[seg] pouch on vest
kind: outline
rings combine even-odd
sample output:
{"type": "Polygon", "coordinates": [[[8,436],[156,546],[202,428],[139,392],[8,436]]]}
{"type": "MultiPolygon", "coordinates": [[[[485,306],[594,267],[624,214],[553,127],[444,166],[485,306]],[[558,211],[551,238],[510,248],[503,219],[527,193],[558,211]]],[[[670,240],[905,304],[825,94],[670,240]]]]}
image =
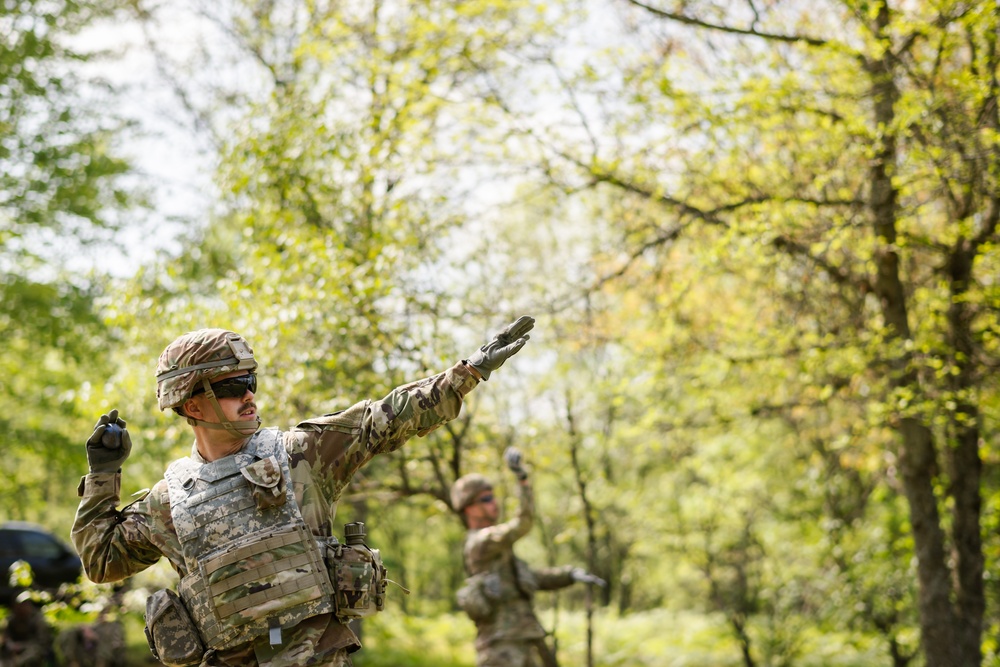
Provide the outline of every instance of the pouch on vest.
{"type": "Polygon", "coordinates": [[[180,598],[171,589],[159,589],[147,599],[145,619],[145,634],[150,648],[155,658],[168,667],[187,667],[200,664],[204,654],[204,648],[197,630],[180,598]]]}
{"type": "Polygon", "coordinates": [[[456,600],[459,607],[468,614],[474,622],[483,622],[489,620],[494,614],[502,593],[501,580],[499,574],[492,572],[483,572],[467,578],[465,583],[456,593],[456,600]]]}
{"type": "Polygon", "coordinates": [[[360,522],[345,525],[345,531],[348,544],[331,544],[327,546],[326,559],[335,594],[336,617],[343,621],[371,616],[384,609],[387,582],[386,569],[382,562],[379,550],[369,548],[364,542],[364,525],[360,522]]]}
{"type": "Polygon", "coordinates": [[[258,509],[265,509],[282,505],[286,502],[287,492],[284,478],[280,465],[274,455],[267,458],[259,460],[241,469],[241,473],[249,483],[254,500],[258,509]]]}

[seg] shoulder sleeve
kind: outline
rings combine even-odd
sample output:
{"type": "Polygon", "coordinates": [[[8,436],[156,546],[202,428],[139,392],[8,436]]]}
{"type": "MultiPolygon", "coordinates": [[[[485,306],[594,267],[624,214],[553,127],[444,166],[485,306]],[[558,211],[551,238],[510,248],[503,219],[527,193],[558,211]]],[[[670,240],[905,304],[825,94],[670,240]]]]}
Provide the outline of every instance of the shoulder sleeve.
{"type": "Polygon", "coordinates": [[[311,477],[323,487],[330,502],[334,502],[357,470],[378,454],[394,451],[412,437],[425,435],[458,415],[464,398],[478,383],[464,364],[460,363],[443,373],[396,388],[383,399],[362,401],[343,411],[303,421],[288,432],[286,443],[292,468],[309,468],[311,477]]]}
{"type": "Polygon", "coordinates": [[[570,586],[574,583],[572,576],[573,566],[560,566],[556,567],[549,567],[538,569],[531,568],[537,582],[539,590],[556,590],[570,586]]]}
{"type": "Polygon", "coordinates": [[[392,452],[414,435],[423,436],[458,416],[464,398],[478,383],[464,363],[459,363],[443,373],[396,388],[381,400],[372,402],[361,425],[367,448],[376,453],[392,452]]]}

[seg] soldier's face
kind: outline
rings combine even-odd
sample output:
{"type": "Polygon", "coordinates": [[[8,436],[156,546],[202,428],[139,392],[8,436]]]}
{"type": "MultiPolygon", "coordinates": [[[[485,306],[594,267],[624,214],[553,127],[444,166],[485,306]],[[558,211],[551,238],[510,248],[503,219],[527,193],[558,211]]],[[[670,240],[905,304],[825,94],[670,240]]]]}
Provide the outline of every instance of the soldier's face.
{"type": "Polygon", "coordinates": [[[493,493],[492,489],[487,489],[477,494],[476,498],[468,510],[472,517],[490,522],[495,522],[499,516],[499,505],[493,493]]]}
{"type": "MultiPolygon", "coordinates": [[[[256,394],[247,388],[241,396],[233,397],[222,397],[217,399],[221,408],[227,419],[231,421],[252,420],[257,417],[257,407],[254,399],[256,394]]],[[[201,392],[188,399],[185,405],[185,412],[196,419],[208,422],[217,423],[221,422],[211,404],[210,400],[201,392]]],[[[212,379],[213,385],[235,377],[241,377],[251,375],[246,370],[228,373],[212,379]]]]}

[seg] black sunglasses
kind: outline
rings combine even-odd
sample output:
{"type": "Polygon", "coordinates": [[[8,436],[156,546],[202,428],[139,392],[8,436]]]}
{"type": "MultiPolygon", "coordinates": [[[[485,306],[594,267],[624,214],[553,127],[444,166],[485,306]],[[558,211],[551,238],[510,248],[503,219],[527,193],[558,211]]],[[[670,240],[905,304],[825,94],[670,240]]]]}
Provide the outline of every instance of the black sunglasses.
{"type": "Polygon", "coordinates": [[[494,499],[494,495],[490,494],[478,498],[477,502],[483,504],[491,503],[494,499]]]}
{"type": "MultiPolygon", "coordinates": [[[[248,391],[256,394],[257,388],[257,377],[255,373],[229,378],[210,384],[217,398],[240,398],[248,391]]],[[[199,386],[192,391],[192,396],[201,393],[205,391],[203,386],[199,386]]]]}

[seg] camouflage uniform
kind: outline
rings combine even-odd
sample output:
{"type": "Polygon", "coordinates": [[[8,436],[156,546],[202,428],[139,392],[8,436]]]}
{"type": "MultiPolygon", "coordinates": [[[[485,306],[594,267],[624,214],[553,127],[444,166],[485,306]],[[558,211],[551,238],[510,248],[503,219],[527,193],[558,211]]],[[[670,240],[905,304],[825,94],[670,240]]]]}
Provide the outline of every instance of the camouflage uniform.
{"type": "MultiPolygon", "coordinates": [[[[338,500],[355,472],[378,454],[395,451],[414,435],[422,436],[458,415],[464,397],[479,383],[463,362],[443,373],[396,389],[382,400],[361,402],[344,411],[305,421],[279,435],[289,458],[292,486],[302,517],[315,537],[333,537],[332,519],[336,513],[338,500]]],[[[117,581],[143,570],[165,556],[181,577],[188,573],[172,518],[166,480],[159,481],[145,497],[121,511],[116,509],[120,496],[120,473],[89,473],[80,484],[81,501],[71,534],[89,578],[96,582],[117,581]]],[[[361,646],[356,634],[329,614],[320,614],[284,630],[283,643],[272,650],[266,638],[207,656],[203,665],[267,665],[274,667],[309,665],[350,665],[348,654],[361,646]]],[[[203,464],[207,463],[193,446],[190,458],[203,464]]]]}
{"type": "Polygon", "coordinates": [[[467,532],[463,550],[465,566],[470,576],[485,573],[494,573],[498,576],[500,584],[494,613],[487,619],[477,621],[477,637],[475,641],[478,667],[532,667],[539,664],[555,664],[544,641],[546,634],[531,606],[535,590],[555,590],[570,586],[574,583],[571,566],[534,570],[513,554],[513,544],[528,533],[533,525],[534,503],[532,489],[528,482],[518,483],[520,498],[519,514],[509,522],[467,532]]]}
{"type": "Polygon", "coordinates": [[[30,601],[18,601],[8,617],[8,621],[3,633],[0,645],[0,665],[7,667],[40,667],[48,663],[52,655],[52,632],[40,608],[30,601]]]}

